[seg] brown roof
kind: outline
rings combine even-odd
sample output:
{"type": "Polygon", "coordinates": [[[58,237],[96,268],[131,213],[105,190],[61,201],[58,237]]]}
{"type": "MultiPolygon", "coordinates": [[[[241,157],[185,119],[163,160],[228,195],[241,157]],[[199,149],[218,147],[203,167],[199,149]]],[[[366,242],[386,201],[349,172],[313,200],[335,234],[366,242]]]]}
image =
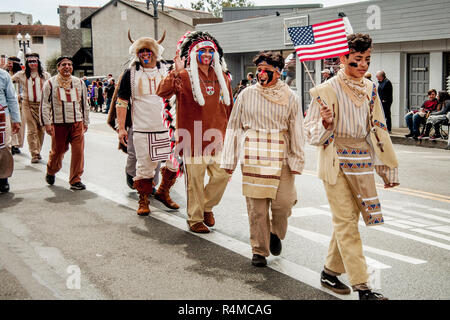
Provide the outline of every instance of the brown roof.
{"type": "Polygon", "coordinates": [[[24,37],[27,32],[31,36],[47,36],[60,37],[60,26],[44,25],[0,25],[0,35],[12,35],[16,36],[20,32],[24,37]]]}

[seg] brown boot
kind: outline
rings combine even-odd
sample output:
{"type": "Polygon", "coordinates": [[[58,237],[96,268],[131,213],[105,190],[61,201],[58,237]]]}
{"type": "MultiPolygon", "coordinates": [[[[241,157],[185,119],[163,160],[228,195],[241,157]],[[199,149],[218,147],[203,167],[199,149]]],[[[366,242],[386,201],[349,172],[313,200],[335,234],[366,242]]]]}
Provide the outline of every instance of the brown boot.
{"type": "MultiPolygon", "coordinates": [[[[189,226],[189,229],[193,232],[196,233],[209,233],[210,231],[208,227],[202,222],[199,222],[189,226]]],[[[187,224],[189,225],[189,223],[187,224]]]]}
{"type": "Polygon", "coordinates": [[[171,188],[175,182],[176,181],[177,173],[171,171],[165,167],[161,168],[162,180],[159,187],[154,196],[157,200],[161,201],[165,206],[171,209],[179,209],[179,205],[172,200],[169,193],[171,188]]]}
{"type": "Polygon", "coordinates": [[[204,212],[204,224],[205,222],[206,226],[211,227],[215,225],[215,221],[214,216],[212,212],[204,212]]]}
{"type": "Polygon", "coordinates": [[[140,216],[146,216],[150,214],[149,201],[148,197],[152,190],[153,186],[152,181],[154,179],[142,179],[134,181],[133,186],[138,192],[139,194],[139,207],[136,213],[140,216]]]}

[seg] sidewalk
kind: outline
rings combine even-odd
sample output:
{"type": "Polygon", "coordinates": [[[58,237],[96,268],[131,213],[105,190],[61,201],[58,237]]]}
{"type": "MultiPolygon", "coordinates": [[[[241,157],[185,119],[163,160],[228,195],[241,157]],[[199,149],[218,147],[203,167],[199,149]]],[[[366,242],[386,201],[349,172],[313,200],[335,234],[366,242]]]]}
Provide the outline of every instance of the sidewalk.
{"type": "Polygon", "coordinates": [[[428,139],[420,139],[416,140],[412,138],[408,138],[404,137],[409,133],[409,128],[392,128],[391,139],[394,144],[398,144],[418,146],[432,148],[446,149],[448,144],[447,140],[441,139],[432,140],[428,139]]]}

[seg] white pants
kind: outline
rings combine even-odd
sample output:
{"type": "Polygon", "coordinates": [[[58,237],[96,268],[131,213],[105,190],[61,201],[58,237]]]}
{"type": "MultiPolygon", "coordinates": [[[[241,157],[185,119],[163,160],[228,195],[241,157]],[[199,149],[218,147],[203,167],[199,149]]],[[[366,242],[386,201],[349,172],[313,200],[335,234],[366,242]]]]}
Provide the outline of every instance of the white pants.
{"type": "MultiPolygon", "coordinates": [[[[150,147],[149,134],[147,133],[133,132],[133,142],[135,151],[135,155],[137,160],[136,169],[136,175],[133,180],[150,179],[154,177],[155,173],[155,169],[158,167],[159,161],[152,161],[150,154],[150,147]]],[[[177,170],[170,161],[166,161],[166,167],[171,171],[176,172],[177,170]]]]}

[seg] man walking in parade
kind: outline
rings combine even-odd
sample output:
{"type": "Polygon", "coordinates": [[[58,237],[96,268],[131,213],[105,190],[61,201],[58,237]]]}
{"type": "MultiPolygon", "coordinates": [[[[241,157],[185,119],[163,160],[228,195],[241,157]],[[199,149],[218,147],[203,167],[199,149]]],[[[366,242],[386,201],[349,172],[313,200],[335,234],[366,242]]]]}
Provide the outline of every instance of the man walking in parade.
{"type": "Polygon", "coordinates": [[[166,166],[161,169],[162,175],[162,181],[154,197],[159,200],[170,209],[178,209],[179,205],[170,198],[170,189],[176,181],[177,170],[168,159],[170,152],[170,143],[167,130],[163,125],[161,114],[163,106],[163,100],[155,93],[160,82],[167,72],[166,66],[160,62],[163,49],[161,45],[165,35],[158,41],[148,37],[144,37],[134,41],[129,33],[129,39],[132,43],[129,53],[133,55],[133,60],[129,68],[121,76],[116,105],[117,119],[119,128],[118,135],[120,143],[127,147],[129,137],[127,127],[131,128],[135,154],[137,161],[133,187],[139,192],[139,207],[136,213],[141,216],[146,216],[150,214],[149,201],[149,196],[152,192],[155,172],[160,161],[166,161],[166,166]],[[132,121],[126,125],[127,116],[132,121]]]}
{"type": "Polygon", "coordinates": [[[31,156],[32,156],[31,163],[37,163],[41,158],[40,152],[42,148],[44,137],[44,127],[40,124],[39,113],[40,103],[42,95],[42,89],[44,86],[44,82],[51,77],[49,73],[44,71],[39,58],[39,54],[36,53],[26,54],[26,61],[25,70],[16,73],[12,78],[13,81],[20,83],[22,90],[21,99],[23,112],[24,112],[27,125],[27,139],[31,156]]]}
{"type": "Polygon", "coordinates": [[[244,89],[238,97],[233,109],[228,125],[222,156],[221,165],[229,174],[233,173],[241,153],[242,174],[243,178],[242,190],[247,202],[247,209],[250,227],[250,240],[253,254],[252,265],[263,268],[267,263],[266,259],[271,253],[276,256],[280,254],[282,248],[281,241],[286,235],[288,223],[288,218],[291,214],[291,210],[297,201],[297,197],[295,185],[295,175],[302,172],[304,165],[304,143],[303,120],[299,98],[285,83],[280,80],[281,72],[284,66],[284,60],[280,53],[268,52],[259,52],[253,61],[257,67],[257,84],[244,89]],[[243,143],[244,149],[240,151],[241,145],[240,136],[244,139],[243,143]]]}
{"type": "Polygon", "coordinates": [[[19,132],[21,124],[20,112],[16,93],[13,84],[9,75],[5,70],[0,69],[0,193],[4,193],[9,192],[10,188],[8,178],[12,176],[14,165],[14,163],[11,152],[11,135],[19,132]]]}
{"type": "Polygon", "coordinates": [[[20,84],[16,83],[13,78],[15,74],[20,73],[22,70],[21,60],[18,57],[12,56],[7,58],[7,64],[5,69],[9,74],[13,82],[18,98],[20,113],[21,121],[22,119],[20,130],[16,133],[11,136],[12,141],[11,142],[11,151],[12,155],[21,153],[20,148],[22,148],[24,143],[24,138],[26,123],[25,114],[22,102],[22,98],[21,95],[23,88],[20,84]]]}
{"type": "Polygon", "coordinates": [[[89,122],[89,105],[87,99],[87,89],[82,79],[72,76],[73,68],[72,58],[65,56],[60,56],[56,62],[58,71],[57,75],[52,77],[44,84],[40,108],[40,116],[41,124],[45,126],[46,133],[52,137],[52,144],[47,167],[46,182],[52,186],[55,182],[55,175],[61,169],[64,156],[71,144],[71,156],[70,175],[69,182],[72,190],[83,190],[87,188],[81,181],[81,176],[84,170],[84,135],[88,128],[89,122]]]}
{"type": "Polygon", "coordinates": [[[185,179],[186,183],[188,224],[190,231],[198,233],[210,233],[209,227],[215,226],[215,219],[212,209],[220,202],[228,182],[229,176],[224,169],[220,168],[220,156],[228,120],[232,107],[232,93],[222,49],[215,38],[206,32],[196,31],[187,34],[180,40],[176,57],[174,59],[175,67],[159,85],[157,94],[165,99],[169,99],[175,95],[177,100],[176,105],[176,126],[177,152],[183,155],[185,179]],[[204,186],[204,180],[206,170],[210,178],[208,184],[204,186]]]}
{"type": "Polygon", "coordinates": [[[343,68],[330,80],[310,90],[312,100],[305,121],[307,140],[310,144],[317,146],[319,151],[318,168],[318,177],[323,181],[332,214],[333,232],[324,268],[321,274],[321,285],[339,294],[349,294],[351,289],[336,278],[343,273],[347,273],[353,290],[358,291],[360,300],[386,300],[381,294],[371,291],[368,285],[367,267],[358,226],[359,217],[361,213],[367,226],[376,226],[384,223],[375,183],[374,170],[383,178],[385,188],[391,188],[399,185],[398,174],[398,163],[387,128],[382,108],[375,84],[363,77],[370,65],[372,38],[367,34],[356,33],[348,35],[349,54],[340,57],[343,68]]]}

